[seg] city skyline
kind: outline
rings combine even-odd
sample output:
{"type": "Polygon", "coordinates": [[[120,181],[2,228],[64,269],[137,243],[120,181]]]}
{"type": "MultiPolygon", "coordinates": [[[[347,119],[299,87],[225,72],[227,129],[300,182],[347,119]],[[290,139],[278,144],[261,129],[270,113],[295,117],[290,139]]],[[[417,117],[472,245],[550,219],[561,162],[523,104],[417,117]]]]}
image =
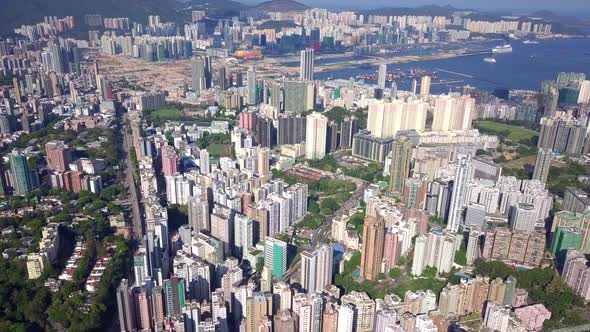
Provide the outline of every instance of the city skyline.
{"type": "MultiPolygon", "coordinates": [[[[254,8],[223,0],[197,7],[165,0],[92,4],[83,1],[64,10],[58,1],[22,16],[24,23],[0,19],[0,52],[0,184],[0,330],[12,331],[231,332],[403,332],[587,330],[590,314],[590,55],[584,21],[548,15],[515,17],[488,11],[471,12],[439,7],[369,10],[382,2],[372,1],[360,10],[308,8],[294,2],[274,0],[254,8]],[[103,4],[117,14],[106,16],[103,4]]],[[[7,16],[27,10],[27,4],[18,5],[7,16]]]]}

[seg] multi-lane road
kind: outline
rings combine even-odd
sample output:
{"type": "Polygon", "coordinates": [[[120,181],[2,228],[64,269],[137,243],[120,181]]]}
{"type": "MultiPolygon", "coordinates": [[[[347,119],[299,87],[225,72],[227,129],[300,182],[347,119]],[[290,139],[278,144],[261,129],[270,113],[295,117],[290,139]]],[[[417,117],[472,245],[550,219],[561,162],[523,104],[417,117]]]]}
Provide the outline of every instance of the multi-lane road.
{"type": "Polygon", "coordinates": [[[125,159],[125,165],[120,165],[122,166],[125,179],[125,186],[129,193],[128,200],[131,207],[132,217],[132,225],[133,237],[139,242],[143,237],[143,221],[137,186],[135,178],[134,166],[129,153],[129,149],[132,145],[132,139],[128,132],[127,127],[126,114],[124,114],[119,116],[119,137],[118,141],[120,145],[120,156],[125,159]]]}

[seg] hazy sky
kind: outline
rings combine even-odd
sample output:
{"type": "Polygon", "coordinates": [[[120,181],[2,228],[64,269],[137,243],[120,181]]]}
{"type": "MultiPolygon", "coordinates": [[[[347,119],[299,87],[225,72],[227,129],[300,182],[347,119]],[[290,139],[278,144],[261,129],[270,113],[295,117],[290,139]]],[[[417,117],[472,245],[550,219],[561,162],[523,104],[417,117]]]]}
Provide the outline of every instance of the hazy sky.
{"type": "MultiPolygon", "coordinates": [[[[590,12],[590,0],[496,0],[492,1],[488,0],[403,0],[396,1],[386,0],[367,0],[363,1],[357,0],[298,0],[309,6],[324,7],[328,8],[339,7],[352,7],[356,8],[381,7],[386,6],[393,7],[406,6],[413,7],[428,4],[451,5],[462,8],[505,10],[531,11],[541,9],[548,9],[568,13],[575,13],[582,10],[586,13],[590,12]]],[[[255,4],[263,1],[259,0],[243,0],[241,2],[255,4]]]]}

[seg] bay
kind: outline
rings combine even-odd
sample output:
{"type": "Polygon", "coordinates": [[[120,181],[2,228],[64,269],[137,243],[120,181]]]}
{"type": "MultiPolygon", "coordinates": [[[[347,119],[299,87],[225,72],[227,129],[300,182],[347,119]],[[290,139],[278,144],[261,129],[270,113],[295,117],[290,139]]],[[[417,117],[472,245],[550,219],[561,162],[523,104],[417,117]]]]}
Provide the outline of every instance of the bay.
{"type": "MultiPolygon", "coordinates": [[[[590,78],[590,38],[572,38],[565,39],[540,40],[538,44],[526,44],[521,40],[509,42],[513,49],[512,53],[465,56],[439,60],[419,61],[388,65],[388,71],[398,70],[407,71],[414,68],[435,72],[435,78],[431,87],[431,93],[445,93],[451,91],[459,91],[465,85],[469,85],[486,90],[492,90],[499,88],[538,90],[542,80],[555,80],[559,72],[583,72],[590,78]],[[487,57],[492,57],[496,58],[496,63],[489,63],[482,60],[487,57]]],[[[371,74],[377,70],[377,65],[366,68],[354,68],[318,73],[314,75],[316,79],[348,79],[363,74],[371,74]]],[[[400,90],[411,90],[411,79],[402,79],[395,82],[400,90]]],[[[483,42],[481,46],[495,47],[503,43],[497,42],[483,42]]],[[[376,84],[373,80],[365,83],[376,84]]],[[[387,86],[392,85],[388,81],[387,86]]]]}

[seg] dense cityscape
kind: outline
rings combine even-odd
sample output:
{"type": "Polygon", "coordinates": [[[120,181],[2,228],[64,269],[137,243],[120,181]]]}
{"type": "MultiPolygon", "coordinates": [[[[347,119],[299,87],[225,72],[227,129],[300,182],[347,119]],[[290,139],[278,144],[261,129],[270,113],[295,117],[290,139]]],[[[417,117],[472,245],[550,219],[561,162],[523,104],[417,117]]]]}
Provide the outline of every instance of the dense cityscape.
{"type": "Polygon", "coordinates": [[[175,18],[150,8],[145,16],[123,12],[116,17],[99,11],[23,18],[7,30],[0,26],[0,293],[0,331],[243,332],[397,332],[480,331],[484,332],[590,331],[590,41],[590,22],[551,14],[511,15],[435,6],[365,10],[333,10],[314,8],[289,0],[273,0],[254,6],[222,1],[176,8],[175,18]],[[492,72],[508,71],[501,83],[481,72],[472,72],[467,62],[492,72]],[[561,61],[543,62],[543,48],[550,49],[561,61]],[[531,71],[531,78],[515,78],[518,70],[531,71]]]}

